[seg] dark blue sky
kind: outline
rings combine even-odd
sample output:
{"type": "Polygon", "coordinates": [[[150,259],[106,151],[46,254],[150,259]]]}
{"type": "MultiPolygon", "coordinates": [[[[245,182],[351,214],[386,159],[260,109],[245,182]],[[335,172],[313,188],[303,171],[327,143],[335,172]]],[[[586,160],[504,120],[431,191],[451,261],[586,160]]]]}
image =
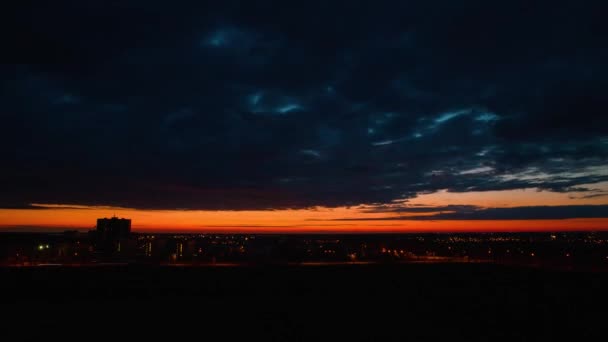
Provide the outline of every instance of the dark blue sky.
{"type": "MultiPolygon", "coordinates": [[[[608,198],[606,189],[588,185],[608,181],[608,65],[608,31],[605,18],[608,8],[604,1],[228,1],[202,2],[107,1],[21,1],[9,8],[0,82],[0,150],[2,154],[0,208],[28,207],[30,203],[70,203],[168,209],[268,209],[381,204],[443,189],[459,192],[529,188],[608,198]]],[[[536,215],[550,217],[551,208],[536,215]]]]}

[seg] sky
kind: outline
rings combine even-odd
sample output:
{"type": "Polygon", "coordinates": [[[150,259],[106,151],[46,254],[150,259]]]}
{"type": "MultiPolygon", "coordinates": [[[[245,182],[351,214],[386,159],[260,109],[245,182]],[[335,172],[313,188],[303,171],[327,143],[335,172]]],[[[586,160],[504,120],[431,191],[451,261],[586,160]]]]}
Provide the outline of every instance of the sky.
{"type": "Polygon", "coordinates": [[[132,0],[114,1],[57,1],[49,2],[20,1],[10,5],[3,21],[7,27],[0,69],[0,230],[92,228],[97,217],[132,217],[134,230],[285,232],[528,231],[608,229],[608,45],[607,4],[602,1],[518,1],[265,1],[177,2],[132,0]]]}

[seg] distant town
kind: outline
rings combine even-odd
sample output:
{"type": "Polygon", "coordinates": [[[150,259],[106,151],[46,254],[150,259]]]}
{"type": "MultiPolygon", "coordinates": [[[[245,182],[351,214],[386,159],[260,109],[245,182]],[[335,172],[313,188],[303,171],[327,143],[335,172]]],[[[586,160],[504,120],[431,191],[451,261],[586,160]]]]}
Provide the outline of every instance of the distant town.
{"type": "Polygon", "coordinates": [[[321,265],[327,264],[405,263],[491,263],[560,269],[608,270],[608,232],[508,233],[366,234],[289,235],[265,234],[165,234],[132,233],[130,219],[112,217],[98,219],[96,229],[86,232],[70,230],[58,233],[3,233],[0,242],[0,264],[4,266],[84,266],[126,264],[170,265],[179,266],[217,266],[271,264],[321,265]]]}

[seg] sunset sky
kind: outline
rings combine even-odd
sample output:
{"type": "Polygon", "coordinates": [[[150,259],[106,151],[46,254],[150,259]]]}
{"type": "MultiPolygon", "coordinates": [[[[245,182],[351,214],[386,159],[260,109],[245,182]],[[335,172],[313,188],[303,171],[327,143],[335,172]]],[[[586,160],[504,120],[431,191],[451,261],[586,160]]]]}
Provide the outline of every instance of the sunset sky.
{"type": "Polygon", "coordinates": [[[0,66],[0,230],[23,231],[94,227],[96,218],[115,216],[132,218],[134,231],[311,232],[517,231],[608,229],[608,53],[606,32],[600,29],[604,14],[600,1],[554,7],[550,1],[433,1],[357,2],[307,1],[302,3],[263,1],[181,4],[129,0],[121,1],[56,1],[14,8],[8,45],[0,66]]]}

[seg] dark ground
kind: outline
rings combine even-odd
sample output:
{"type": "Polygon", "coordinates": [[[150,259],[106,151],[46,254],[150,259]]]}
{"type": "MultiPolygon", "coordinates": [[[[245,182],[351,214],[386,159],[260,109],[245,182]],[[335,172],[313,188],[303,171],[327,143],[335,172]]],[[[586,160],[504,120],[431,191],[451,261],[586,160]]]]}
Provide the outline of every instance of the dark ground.
{"type": "Polygon", "coordinates": [[[437,340],[466,341],[475,340],[544,341],[557,337],[581,341],[605,335],[608,273],[558,272],[480,264],[448,264],[426,265],[400,265],[223,267],[207,268],[132,266],[75,268],[0,268],[1,305],[3,314],[0,341],[132,340],[137,341],[214,341],[218,340],[263,341],[331,340],[342,341],[416,341],[437,340]]]}

